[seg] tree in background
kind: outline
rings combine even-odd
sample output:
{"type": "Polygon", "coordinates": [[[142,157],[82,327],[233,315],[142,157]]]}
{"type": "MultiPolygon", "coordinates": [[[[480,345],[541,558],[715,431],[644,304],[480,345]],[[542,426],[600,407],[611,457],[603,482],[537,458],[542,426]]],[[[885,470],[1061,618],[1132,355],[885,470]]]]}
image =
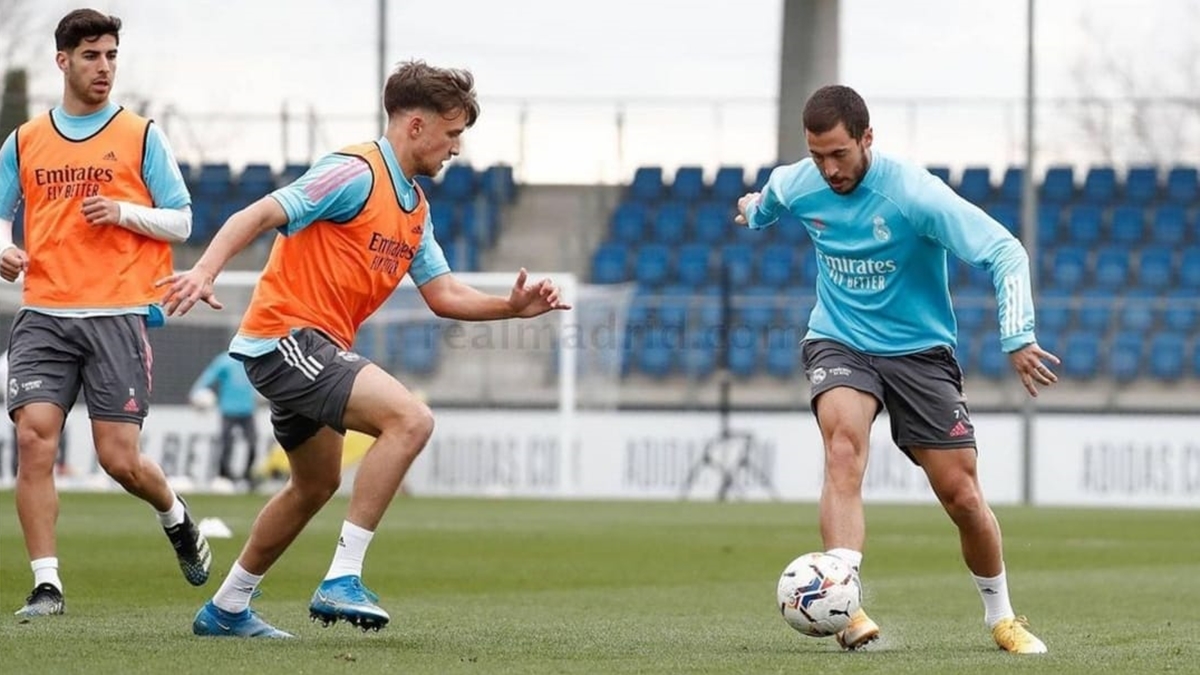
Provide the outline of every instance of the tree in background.
{"type": "Polygon", "coordinates": [[[9,134],[29,118],[29,106],[27,72],[24,68],[10,68],[4,73],[3,92],[0,102],[0,139],[7,138],[9,134]]]}

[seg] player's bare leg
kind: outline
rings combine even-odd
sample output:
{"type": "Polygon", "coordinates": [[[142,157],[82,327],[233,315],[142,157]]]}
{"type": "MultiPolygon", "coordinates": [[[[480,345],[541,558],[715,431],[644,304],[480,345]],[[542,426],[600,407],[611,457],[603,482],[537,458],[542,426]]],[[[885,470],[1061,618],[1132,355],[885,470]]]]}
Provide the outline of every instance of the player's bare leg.
{"type": "Polygon", "coordinates": [[[1027,631],[1025,619],[1015,616],[1010,602],[1003,559],[1001,531],[997,520],[984,498],[977,476],[976,451],[974,447],[954,449],[913,449],[912,454],[925,471],[934,492],[959,531],[963,558],[974,577],[985,606],[985,621],[992,630],[993,638],[1003,650],[1018,653],[1045,653],[1046,647],[1040,640],[1027,631]]]}
{"type": "MultiPolygon", "coordinates": [[[[857,570],[861,563],[865,539],[865,523],[861,489],[869,452],[869,432],[879,405],[874,396],[849,387],[837,387],[821,394],[816,401],[818,422],[821,428],[825,452],[825,470],[820,503],[820,527],[825,550],[845,559],[857,570]]],[[[848,627],[836,636],[840,645],[847,649],[858,649],[878,638],[880,629],[861,608],[852,616],[848,627]]]]}
{"type": "Polygon", "coordinates": [[[16,612],[18,616],[27,617],[62,614],[65,610],[56,554],[56,524],[59,511],[59,501],[54,478],[54,470],[65,413],[56,404],[45,402],[32,402],[14,411],[17,441],[18,467],[16,478],[16,507],[26,547],[35,576],[34,589],[23,607],[16,612]]]}
{"type": "Polygon", "coordinates": [[[134,423],[93,419],[91,427],[98,461],[105,472],[128,492],[151,505],[157,512],[159,521],[175,552],[181,570],[188,583],[197,586],[203,585],[208,579],[212,556],[208,543],[189,513],[186,504],[171,488],[160,466],[140,452],[140,426],[134,423]]]}
{"type": "Polygon", "coordinates": [[[345,426],[376,438],[359,465],[346,519],[343,524],[335,554],[325,578],[314,594],[309,615],[327,625],[342,619],[363,629],[380,629],[391,619],[376,603],[377,597],[361,583],[363,561],[368,546],[386,510],[397,493],[405,474],[430,437],[433,429],[433,417],[428,407],[400,383],[377,366],[371,365],[358,372],[345,413],[345,426]]]}

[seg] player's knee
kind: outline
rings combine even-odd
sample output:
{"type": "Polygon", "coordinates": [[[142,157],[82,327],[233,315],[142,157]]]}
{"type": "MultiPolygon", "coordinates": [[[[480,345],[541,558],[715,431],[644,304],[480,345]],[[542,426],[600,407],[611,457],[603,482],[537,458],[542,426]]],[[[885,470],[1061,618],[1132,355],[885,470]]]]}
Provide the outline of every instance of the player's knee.
{"type": "Polygon", "coordinates": [[[987,508],[982,493],[968,477],[956,483],[940,497],[947,513],[955,520],[971,518],[987,508]]]}
{"type": "Polygon", "coordinates": [[[48,471],[52,469],[58,452],[59,436],[57,432],[32,425],[18,425],[16,436],[18,456],[21,466],[26,467],[30,470],[44,469],[48,471]]]}
{"type": "Polygon", "coordinates": [[[295,474],[292,478],[292,485],[306,509],[314,512],[318,510],[334,496],[340,487],[341,481],[341,472],[331,472],[330,474],[317,477],[312,477],[305,480],[299,480],[295,474]]]}
{"type": "Polygon", "coordinates": [[[411,447],[414,453],[419,452],[431,436],[434,426],[434,418],[431,409],[423,402],[417,401],[399,408],[391,415],[385,428],[384,433],[403,437],[407,441],[406,446],[411,447]]]}
{"type": "Polygon", "coordinates": [[[856,438],[853,434],[834,432],[828,439],[825,449],[825,457],[826,473],[832,476],[844,476],[852,478],[856,476],[860,476],[864,468],[863,461],[866,455],[865,450],[865,440],[856,438]]]}
{"type": "Polygon", "coordinates": [[[135,453],[110,453],[99,456],[99,465],[111,478],[124,487],[137,484],[140,467],[140,457],[135,453]]]}

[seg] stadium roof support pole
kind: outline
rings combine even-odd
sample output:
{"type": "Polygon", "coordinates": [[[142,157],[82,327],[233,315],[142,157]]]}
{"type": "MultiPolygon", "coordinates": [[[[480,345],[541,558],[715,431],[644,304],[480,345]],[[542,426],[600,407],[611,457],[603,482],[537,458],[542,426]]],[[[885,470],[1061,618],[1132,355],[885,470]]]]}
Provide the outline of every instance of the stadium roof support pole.
{"type": "MultiPolygon", "coordinates": [[[[1039,288],[1037,197],[1034,180],[1035,148],[1036,133],[1035,120],[1035,0],[1027,0],[1026,51],[1025,150],[1025,167],[1022,184],[1022,234],[1030,262],[1029,267],[1031,290],[1036,309],[1040,297],[1039,288]]],[[[1036,410],[1035,399],[1027,396],[1024,400],[1022,415],[1022,450],[1023,464],[1022,487],[1022,501],[1026,504],[1032,503],[1033,479],[1033,457],[1035,437],[1036,410]]]]}
{"type": "MultiPolygon", "coordinates": [[[[377,58],[378,78],[376,92],[381,91],[388,76],[388,71],[386,58],[387,42],[387,0],[378,0],[377,33],[377,58]]],[[[387,119],[386,112],[377,112],[380,116],[380,137],[386,131],[387,119]]],[[[380,102],[377,98],[373,103],[372,110],[381,111],[382,107],[380,102]]]]}

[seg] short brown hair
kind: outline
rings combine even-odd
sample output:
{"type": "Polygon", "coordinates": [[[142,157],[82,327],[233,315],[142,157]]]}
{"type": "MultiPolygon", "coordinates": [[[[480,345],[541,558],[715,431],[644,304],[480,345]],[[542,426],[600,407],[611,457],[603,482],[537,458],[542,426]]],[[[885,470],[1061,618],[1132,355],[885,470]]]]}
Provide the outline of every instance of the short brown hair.
{"type": "Polygon", "coordinates": [[[388,78],[384,88],[383,97],[384,107],[389,117],[397,112],[412,109],[427,109],[445,116],[461,110],[467,115],[467,127],[472,126],[481,112],[474,88],[474,77],[468,70],[433,67],[420,60],[402,63],[388,78]]]}
{"type": "Polygon", "coordinates": [[[61,19],[55,31],[56,50],[61,51],[70,51],[78,47],[81,42],[94,40],[104,35],[113,35],[119,45],[119,32],[123,23],[118,17],[104,14],[94,9],[78,9],[69,13],[61,19]]]}
{"type": "Polygon", "coordinates": [[[869,111],[862,97],[850,87],[839,85],[830,85],[818,89],[808,100],[803,111],[803,123],[806,130],[817,135],[833,130],[840,123],[844,125],[850,137],[859,141],[870,125],[869,111]]]}

